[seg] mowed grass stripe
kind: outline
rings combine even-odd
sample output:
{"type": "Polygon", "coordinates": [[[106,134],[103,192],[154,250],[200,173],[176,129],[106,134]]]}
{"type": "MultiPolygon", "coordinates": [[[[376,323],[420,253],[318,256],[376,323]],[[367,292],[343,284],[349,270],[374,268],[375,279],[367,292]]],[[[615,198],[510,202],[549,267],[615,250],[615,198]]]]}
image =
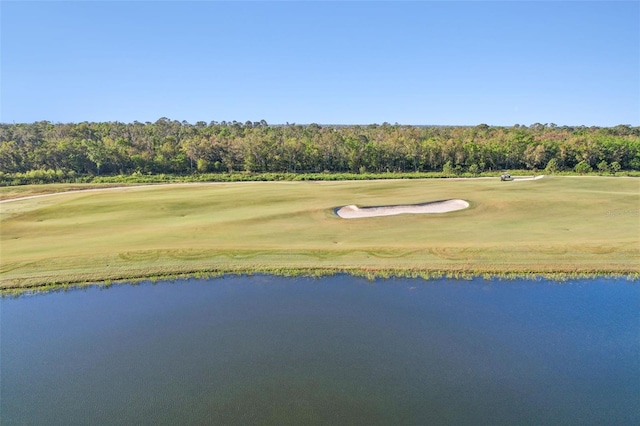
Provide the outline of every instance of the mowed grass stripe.
{"type": "Polygon", "coordinates": [[[183,184],[67,194],[0,204],[1,245],[0,285],[4,288],[63,282],[94,281],[202,271],[240,272],[297,269],[408,271],[539,272],[567,272],[632,273],[640,271],[640,180],[631,178],[602,178],[548,177],[537,181],[501,182],[497,179],[328,182],[272,182],[217,184],[183,184]],[[405,215],[349,220],[341,219],[332,212],[342,205],[373,206],[420,203],[459,197],[470,202],[470,209],[437,215],[405,215]]]}

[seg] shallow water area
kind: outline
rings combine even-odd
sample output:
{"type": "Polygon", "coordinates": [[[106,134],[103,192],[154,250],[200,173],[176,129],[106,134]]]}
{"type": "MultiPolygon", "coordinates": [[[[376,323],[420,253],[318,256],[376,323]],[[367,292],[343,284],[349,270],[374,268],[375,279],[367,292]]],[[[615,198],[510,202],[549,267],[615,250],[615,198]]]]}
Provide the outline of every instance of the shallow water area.
{"type": "Polygon", "coordinates": [[[351,424],[640,424],[640,283],[617,279],[572,280],[561,284],[549,281],[433,280],[391,279],[372,282],[346,275],[317,279],[255,276],[97,287],[0,300],[1,374],[0,424],[351,424]]]}

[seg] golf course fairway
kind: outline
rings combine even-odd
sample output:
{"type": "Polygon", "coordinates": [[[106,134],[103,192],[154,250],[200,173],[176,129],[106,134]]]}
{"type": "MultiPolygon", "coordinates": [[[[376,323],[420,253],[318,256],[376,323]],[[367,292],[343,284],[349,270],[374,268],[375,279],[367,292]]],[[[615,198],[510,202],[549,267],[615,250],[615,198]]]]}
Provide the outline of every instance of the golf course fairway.
{"type": "Polygon", "coordinates": [[[640,179],[613,177],[547,177],[538,180],[503,182],[497,179],[444,179],[313,182],[269,182],[178,184],[61,193],[42,197],[6,200],[0,206],[1,246],[0,289],[30,288],[58,283],[79,283],[177,275],[232,273],[318,273],[345,272],[378,275],[487,274],[640,274],[640,179]],[[345,220],[334,214],[342,206],[387,206],[417,204],[452,199],[466,200],[470,207],[442,214],[406,214],[345,220]]]}

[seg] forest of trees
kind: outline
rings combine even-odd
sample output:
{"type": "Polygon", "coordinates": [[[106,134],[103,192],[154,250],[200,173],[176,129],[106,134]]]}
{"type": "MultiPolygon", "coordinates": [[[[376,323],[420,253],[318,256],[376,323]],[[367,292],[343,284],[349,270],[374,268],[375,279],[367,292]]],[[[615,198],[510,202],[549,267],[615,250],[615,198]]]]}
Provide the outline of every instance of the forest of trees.
{"type": "Polygon", "coordinates": [[[356,173],[448,171],[478,173],[489,171],[520,169],[558,171],[564,170],[614,172],[620,170],[640,170],[640,127],[621,125],[614,127],[572,127],[538,123],[527,126],[497,127],[482,124],[474,127],[391,125],[387,123],[364,126],[302,125],[269,125],[265,122],[198,122],[194,124],[162,118],[153,123],[88,122],[65,124],[43,121],[30,124],[0,124],[0,173],[7,175],[37,171],[46,171],[64,176],[133,174],[186,174],[220,172],[281,172],[296,173],[347,172],[356,173]]]}

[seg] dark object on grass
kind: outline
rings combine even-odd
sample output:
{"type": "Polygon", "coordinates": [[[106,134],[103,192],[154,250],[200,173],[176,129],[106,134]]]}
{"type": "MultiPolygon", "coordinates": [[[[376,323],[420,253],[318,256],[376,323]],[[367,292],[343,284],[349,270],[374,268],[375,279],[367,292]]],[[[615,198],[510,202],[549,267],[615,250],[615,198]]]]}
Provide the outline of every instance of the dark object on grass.
{"type": "Polygon", "coordinates": [[[501,181],[510,181],[514,180],[513,176],[512,178],[509,173],[505,173],[501,175],[501,181]]]}

